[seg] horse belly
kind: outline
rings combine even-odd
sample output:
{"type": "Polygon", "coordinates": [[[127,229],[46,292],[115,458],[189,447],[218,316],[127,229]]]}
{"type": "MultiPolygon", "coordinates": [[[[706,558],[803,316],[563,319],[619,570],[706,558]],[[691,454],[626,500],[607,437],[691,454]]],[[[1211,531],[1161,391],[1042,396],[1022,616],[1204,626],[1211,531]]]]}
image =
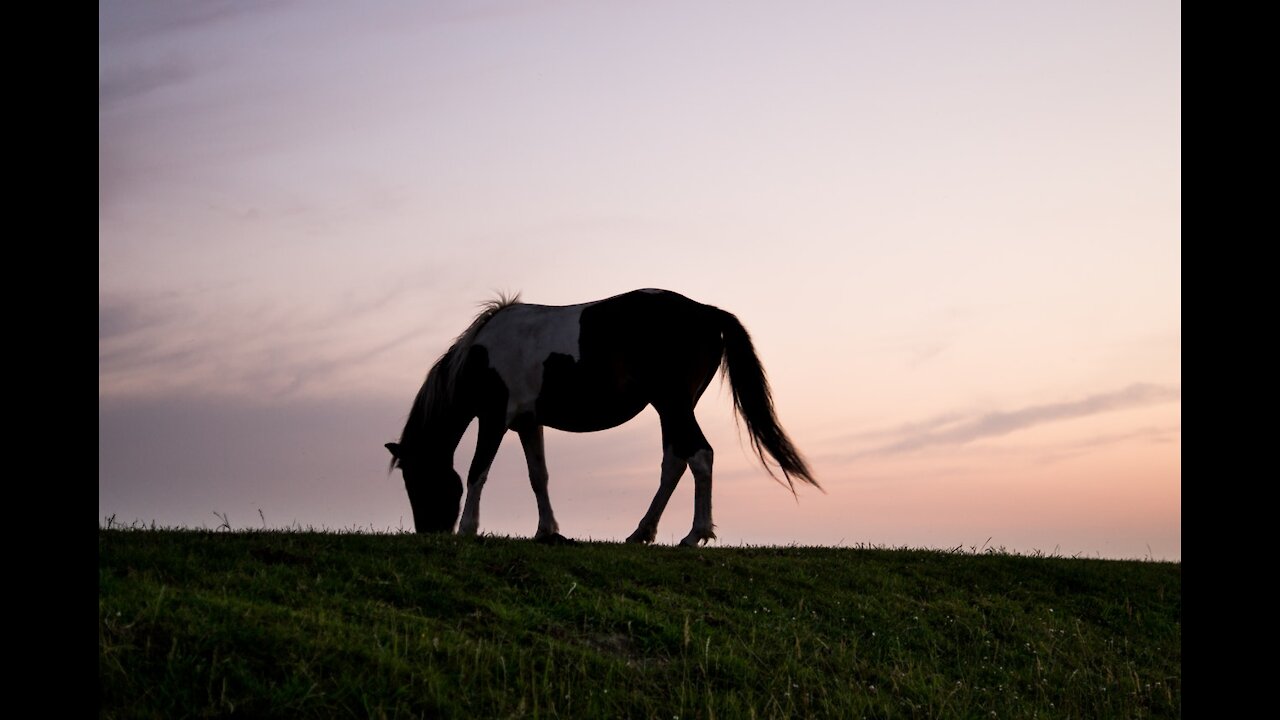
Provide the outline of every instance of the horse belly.
{"type": "Polygon", "coordinates": [[[606,406],[601,405],[570,407],[540,407],[537,413],[537,417],[540,424],[559,430],[578,433],[593,432],[610,429],[623,424],[637,416],[648,404],[642,401],[606,406]]]}
{"type": "Polygon", "coordinates": [[[536,415],[539,423],[556,429],[573,432],[592,432],[612,428],[631,420],[649,404],[647,398],[622,377],[585,368],[567,356],[554,355],[544,363],[541,391],[536,403],[536,415]]]}

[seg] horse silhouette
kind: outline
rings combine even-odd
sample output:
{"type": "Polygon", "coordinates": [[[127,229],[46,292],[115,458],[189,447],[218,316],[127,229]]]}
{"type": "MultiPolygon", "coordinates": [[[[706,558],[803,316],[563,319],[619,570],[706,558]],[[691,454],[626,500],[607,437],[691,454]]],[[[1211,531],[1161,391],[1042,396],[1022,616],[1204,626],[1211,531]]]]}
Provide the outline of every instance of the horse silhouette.
{"type": "Polygon", "coordinates": [[[628,542],[652,543],[659,519],[687,466],[696,481],[693,528],[680,544],[690,546],[715,538],[711,509],[713,451],[695,419],[694,407],[721,367],[727,373],[737,413],[746,425],[754,451],[772,476],[765,454],[773,459],[794,494],[793,478],[820,488],[804,460],[778,423],[768,382],[747,331],[733,314],[669,291],[648,289],[577,305],[549,306],[521,303],[518,297],[490,302],[430,370],[414,401],[399,441],[385,444],[403,475],[417,532],[451,532],[458,520],[464,485],[453,467],[454,452],[471,421],[478,418],[478,438],[467,478],[467,494],[457,532],[470,536],[478,531],[480,497],[492,462],[507,431],[514,430],[521,440],[539,513],[536,541],[564,541],[549,501],[543,427],[573,432],[594,432],[620,426],[652,404],[660,418],[663,454],[659,489],[628,542]]]}

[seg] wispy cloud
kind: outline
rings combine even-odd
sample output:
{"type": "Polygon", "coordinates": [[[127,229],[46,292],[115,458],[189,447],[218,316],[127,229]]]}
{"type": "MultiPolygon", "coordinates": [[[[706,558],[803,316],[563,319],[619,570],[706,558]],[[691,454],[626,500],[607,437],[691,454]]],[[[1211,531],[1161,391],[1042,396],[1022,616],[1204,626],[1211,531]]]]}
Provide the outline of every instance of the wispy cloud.
{"type": "Polygon", "coordinates": [[[99,341],[138,331],[161,322],[167,318],[153,306],[142,302],[137,299],[120,296],[108,296],[99,298],[99,341]]]}
{"type": "Polygon", "coordinates": [[[865,434],[870,437],[892,435],[899,436],[896,440],[859,454],[863,456],[899,454],[940,445],[959,445],[990,437],[998,437],[1043,424],[1123,409],[1176,401],[1180,399],[1181,387],[1142,383],[1135,383],[1120,390],[1092,395],[1078,401],[1034,405],[1016,410],[992,412],[974,417],[950,414],[919,423],[904,425],[895,431],[865,434]]]}
{"type": "Polygon", "coordinates": [[[965,420],[966,416],[959,413],[948,413],[923,420],[904,424],[890,428],[885,428],[844,435],[835,438],[831,442],[843,443],[848,441],[861,442],[913,435],[918,435],[965,420]]]}
{"type": "Polygon", "coordinates": [[[1077,442],[1049,448],[1030,448],[1041,465],[1049,465],[1085,455],[1099,448],[1127,443],[1169,444],[1175,442],[1180,432],[1180,425],[1170,426],[1148,426],[1128,432],[1094,436],[1077,442]]]}
{"type": "Polygon", "coordinates": [[[914,370],[929,361],[941,355],[949,346],[949,342],[939,341],[932,341],[917,344],[909,348],[910,356],[907,363],[908,367],[914,370]]]}
{"type": "Polygon", "coordinates": [[[182,83],[194,75],[194,71],[188,62],[172,58],[168,61],[106,69],[99,77],[99,109],[103,110],[121,102],[135,98],[166,86],[182,83]]]}
{"type": "Polygon", "coordinates": [[[210,294],[199,291],[103,295],[99,301],[99,396],[126,397],[154,397],[171,394],[277,399],[376,390],[389,373],[393,378],[406,363],[425,367],[456,329],[435,316],[422,317],[405,309],[422,303],[431,291],[392,282],[388,288],[352,289],[327,304],[308,303],[298,299],[240,297],[231,288],[210,294]]]}
{"type": "Polygon", "coordinates": [[[283,8],[290,4],[287,0],[264,0],[248,3],[231,0],[178,0],[164,3],[138,2],[113,2],[109,8],[101,8],[99,16],[99,43],[129,41],[194,30],[222,23],[238,17],[283,8]]]}

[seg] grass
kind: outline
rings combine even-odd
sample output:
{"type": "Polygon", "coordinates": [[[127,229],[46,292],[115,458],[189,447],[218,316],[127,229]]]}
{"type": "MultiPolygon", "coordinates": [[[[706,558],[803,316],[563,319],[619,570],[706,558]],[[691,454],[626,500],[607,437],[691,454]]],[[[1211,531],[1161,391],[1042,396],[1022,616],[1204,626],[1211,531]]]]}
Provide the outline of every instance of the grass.
{"type": "Polygon", "coordinates": [[[661,718],[1146,718],[1179,716],[1181,703],[1181,564],[911,550],[776,547],[687,549],[594,543],[552,547],[513,539],[305,532],[231,532],[99,529],[99,688],[101,717],[262,717],[661,718]]]}

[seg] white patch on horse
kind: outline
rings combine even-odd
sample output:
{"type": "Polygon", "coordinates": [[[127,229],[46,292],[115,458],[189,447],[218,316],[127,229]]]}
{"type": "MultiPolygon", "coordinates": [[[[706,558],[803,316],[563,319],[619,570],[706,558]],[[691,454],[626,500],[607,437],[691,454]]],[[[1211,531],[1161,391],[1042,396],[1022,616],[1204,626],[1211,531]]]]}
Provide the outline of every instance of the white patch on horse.
{"type": "Polygon", "coordinates": [[[580,359],[579,335],[581,312],[594,302],[564,307],[522,304],[509,306],[492,317],[478,333],[475,344],[486,347],[490,367],[496,371],[508,390],[507,424],[519,415],[534,411],[543,381],[544,363],[553,354],[569,355],[576,361],[580,359]]]}
{"type": "Polygon", "coordinates": [[[709,447],[697,451],[688,460],[688,465],[694,476],[695,482],[695,509],[693,526],[690,533],[681,541],[681,545],[696,546],[704,541],[716,538],[712,518],[712,471],[714,452],[709,447]]]}

